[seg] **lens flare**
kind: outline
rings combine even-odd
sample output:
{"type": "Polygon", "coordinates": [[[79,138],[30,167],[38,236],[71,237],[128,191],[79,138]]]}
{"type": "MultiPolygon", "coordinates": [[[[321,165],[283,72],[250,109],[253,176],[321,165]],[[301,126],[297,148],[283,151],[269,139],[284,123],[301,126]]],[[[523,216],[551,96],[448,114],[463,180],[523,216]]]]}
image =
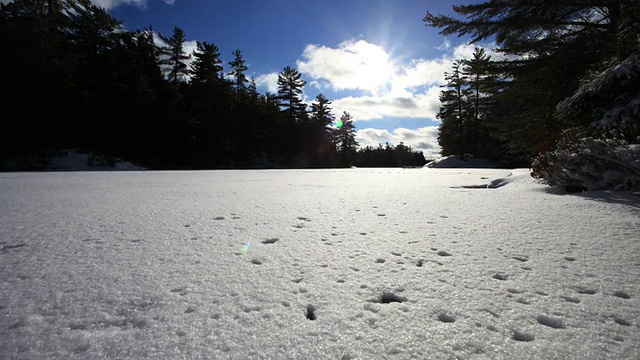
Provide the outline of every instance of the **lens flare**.
{"type": "Polygon", "coordinates": [[[251,244],[251,242],[248,242],[247,244],[243,246],[242,251],[242,253],[246,253],[248,250],[251,244]]]}

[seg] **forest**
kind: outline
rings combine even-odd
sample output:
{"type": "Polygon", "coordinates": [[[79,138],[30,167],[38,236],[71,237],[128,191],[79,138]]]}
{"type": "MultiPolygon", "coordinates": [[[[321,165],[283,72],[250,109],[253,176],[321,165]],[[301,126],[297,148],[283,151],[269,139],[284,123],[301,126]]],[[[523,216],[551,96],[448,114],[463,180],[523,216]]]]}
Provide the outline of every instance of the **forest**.
{"type": "MultiPolygon", "coordinates": [[[[300,98],[306,82],[298,70],[286,65],[279,74],[277,94],[261,94],[247,75],[248,68],[240,50],[233,51],[233,60],[223,65],[217,45],[200,41],[195,52],[186,55],[183,46],[187,35],[177,25],[170,36],[154,32],[152,27],[125,32],[120,22],[88,0],[17,0],[0,6],[0,41],[4,51],[0,59],[2,106],[0,116],[0,170],[32,170],[44,167],[49,156],[69,147],[93,152],[95,161],[109,162],[121,157],[151,169],[195,169],[381,166],[424,166],[424,155],[403,144],[359,147],[352,115],[345,111],[337,120],[331,109],[331,101],[321,94],[309,105],[300,98]]],[[[463,37],[477,48],[469,59],[457,59],[446,74],[440,97],[441,106],[438,113],[441,154],[490,159],[505,167],[530,167],[534,177],[550,185],[561,185],[577,191],[605,188],[620,189],[640,188],[640,5],[637,0],[492,0],[453,7],[456,17],[425,12],[424,25],[440,29],[441,35],[463,37]]]]}
{"type": "Polygon", "coordinates": [[[2,106],[0,116],[0,170],[37,170],[45,167],[49,157],[68,149],[80,149],[91,154],[90,162],[112,164],[116,158],[125,159],[150,169],[307,168],[365,166],[423,166],[426,162],[422,154],[403,144],[361,148],[355,139],[356,130],[351,115],[345,112],[337,122],[332,113],[330,100],[320,93],[310,105],[303,102],[301,96],[305,83],[299,71],[287,65],[279,74],[277,94],[261,94],[247,75],[248,67],[241,51],[235,49],[232,61],[223,65],[218,47],[214,43],[198,42],[196,52],[185,54],[186,33],[177,25],[170,36],[154,32],[152,27],[126,32],[119,21],[88,0],[17,0],[7,4],[0,4],[0,40],[4,50],[0,60],[2,106]]]}
{"type": "Polygon", "coordinates": [[[475,157],[488,158],[513,166],[531,167],[533,176],[551,185],[561,185],[577,191],[607,188],[624,189],[640,187],[640,3],[635,0],[565,0],[552,1],[520,0],[507,1],[491,0],[480,3],[452,7],[458,17],[427,13],[423,20],[427,26],[439,28],[442,35],[470,36],[472,45],[494,42],[493,57],[483,46],[477,46],[471,59],[457,59],[446,76],[446,83],[440,95],[441,107],[437,116],[440,121],[438,140],[444,156],[470,154],[475,157]]]}

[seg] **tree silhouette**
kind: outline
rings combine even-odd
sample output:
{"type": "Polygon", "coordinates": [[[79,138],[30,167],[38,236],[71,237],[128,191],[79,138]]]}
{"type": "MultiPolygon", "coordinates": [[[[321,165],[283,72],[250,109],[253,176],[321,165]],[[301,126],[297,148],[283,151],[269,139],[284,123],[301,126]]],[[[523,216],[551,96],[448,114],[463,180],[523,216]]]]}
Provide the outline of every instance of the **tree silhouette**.
{"type": "Polygon", "coordinates": [[[159,33],[160,38],[167,44],[161,48],[162,54],[167,57],[161,63],[166,66],[167,79],[175,86],[177,86],[179,82],[185,82],[187,76],[190,72],[186,63],[185,60],[190,59],[190,55],[184,53],[184,44],[186,40],[185,34],[183,30],[176,26],[171,37],[167,37],[159,33]]]}

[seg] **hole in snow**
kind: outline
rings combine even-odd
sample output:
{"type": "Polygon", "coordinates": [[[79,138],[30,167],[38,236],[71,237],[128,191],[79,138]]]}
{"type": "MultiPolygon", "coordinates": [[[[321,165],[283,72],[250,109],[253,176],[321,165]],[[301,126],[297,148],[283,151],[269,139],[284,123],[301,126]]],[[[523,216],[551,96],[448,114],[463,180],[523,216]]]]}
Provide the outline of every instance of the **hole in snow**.
{"type": "Polygon", "coordinates": [[[616,291],[611,295],[621,298],[626,299],[630,299],[630,295],[623,291],[616,291]]]}
{"type": "Polygon", "coordinates": [[[614,320],[617,324],[625,326],[630,326],[631,324],[630,322],[624,319],[617,317],[614,320]]]}
{"type": "Polygon", "coordinates": [[[592,288],[583,287],[579,287],[576,291],[580,294],[584,294],[593,295],[597,293],[597,290],[592,288]]]}
{"type": "Polygon", "coordinates": [[[308,304],[306,308],[305,316],[308,320],[312,320],[312,321],[317,319],[315,312],[317,310],[312,304],[308,304]]]}
{"type": "Polygon", "coordinates": [[[563,323],[562,319],[552,317],[544,315],[538,315],[536,318],[537,322],[540,324],[557,329],[561,329],[565,328],[564,321],[563,323]]]}
{"type": "Polygon", "coordinates": [[[383,304],[396,303],[394,302],[402,303],[407,301],[407,298],[403,297],[387,291],[384,291],[379,298],[371,302],[381,303],[383,304]]]}
{"type": "Polygon", "coordinates": [[[440,313],[438,316],[438,320],[442,322],[448,323],[452,323],[456,321],[456,317],[454,315],[447,313],[440,313]]]}
{"type": "Polygon", "coordinates": [[[279,238],[269,238],[271,239],[266,239],[261,242],[263,244],[273,244],[278,241],[279,241],[279,238]]]}
{"type": "Polygon", "coordinates": [[[517,330],[513,330],[513,334],[512,338],[517,341],[523,341],[527,342],[532,341],[536,338],[535,337],[533,334],[529,334],[524,332],[521,332],[517,330]]]}

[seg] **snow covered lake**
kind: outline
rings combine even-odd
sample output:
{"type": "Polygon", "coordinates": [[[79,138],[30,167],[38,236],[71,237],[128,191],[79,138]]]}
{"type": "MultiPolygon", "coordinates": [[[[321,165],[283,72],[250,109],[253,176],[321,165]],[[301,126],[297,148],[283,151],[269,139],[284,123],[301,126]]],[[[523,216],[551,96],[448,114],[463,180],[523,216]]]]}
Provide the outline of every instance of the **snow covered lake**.
{"type": "Polygon", "coordinates": [[[127,358],[180,359],[638,359],[640,354],[640,197],[628,193],[597,192],[580,195],[561,195],[533,181],[525,170],[465,169],[421,169],[268,170],[256,171],[2,173],[0,177],[0,359],[123,359],[127,358]]]}

